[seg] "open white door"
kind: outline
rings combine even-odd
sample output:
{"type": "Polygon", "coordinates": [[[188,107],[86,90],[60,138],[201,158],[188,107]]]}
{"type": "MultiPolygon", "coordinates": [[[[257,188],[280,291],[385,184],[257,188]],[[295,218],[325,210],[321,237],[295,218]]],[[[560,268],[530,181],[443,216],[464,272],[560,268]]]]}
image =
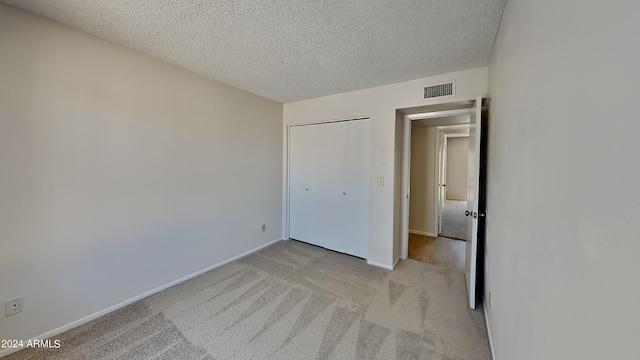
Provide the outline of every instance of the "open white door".
{"type": "Polygon", "coordinates": [[[484,209],[479,209],[481,185],[485,182],[481,179],[481,165],[482,161],[481,157],[483,153],[481,150],[482,128],[482,98],[478,97],[475,102],[473,111],[470,117],[469,150],[468,171],[468,187],[467,191],[468,205],[465,214],[467,217],[467,231],[466,238],[467,242],[466,251],[466,264],[465,275],[469,299],[470,308],[475,309],[477,301],[478,261],[479,221],[483,220],[484,214],[484,209]]]}
{"type": "Polygon", "coordinates": [[[446,196],[446,138],[442,130],[438,129],[437,133],[438,139],[438,167],[437,172],[438,180],[438,193],[436,213],[437,215],[437,237],[442,233],[442,210],[445,202],[446,196]]]}

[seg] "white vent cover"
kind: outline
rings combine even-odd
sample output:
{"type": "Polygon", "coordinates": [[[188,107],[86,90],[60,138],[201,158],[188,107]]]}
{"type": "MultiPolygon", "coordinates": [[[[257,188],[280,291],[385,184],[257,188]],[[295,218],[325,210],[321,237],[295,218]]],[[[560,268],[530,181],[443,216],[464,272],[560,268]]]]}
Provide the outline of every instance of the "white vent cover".
{"type": "Polygon", "coordinates": [[[446,97],[455,95],[455,81],[451,81],[445,83],[437,84],[425,87],[424,88],[424,92],[423,99],[428,99],[440,97],[446,97]]]}

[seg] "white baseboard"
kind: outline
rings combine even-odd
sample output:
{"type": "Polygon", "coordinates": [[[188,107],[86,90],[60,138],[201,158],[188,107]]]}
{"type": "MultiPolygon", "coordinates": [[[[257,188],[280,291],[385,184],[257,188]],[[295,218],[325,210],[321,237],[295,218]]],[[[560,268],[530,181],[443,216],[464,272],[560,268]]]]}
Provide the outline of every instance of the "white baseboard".
{"type": "Polygon", "coordinates": [[[401,258],[399,256],[395,261],[392,267],[392,269],[395,269],[396,265],[397,265],[401,258]]]}
{"type": "Polygon", "coordinates": [[[367,260],[367,264],[378,267],[390,270],[393,270],[395,265],[395,262],[393,266],[386,265],[379,263],[373,262],[369,260],[367,260]]]}
{"type": "Polygon", "coordinates": [[[433,237],[438,237],[434,233],[422,231],[409,229],[409,233],[420,235],[428,236],[433,237]]]}
{"type": "MultiPolygon", "coordinates": [[[[132,303],[190,279],[250,254],[281,240],[286,240],[283,238],[279,238],[265,244],[221,262],[190,274],[139,295],[77,320],[37,336],[30,340],[42,340],[47,339],[76,327],[121,308],[132,303]]],[[[21,348],[12,348],[0,350],[0,358],[23,349],[21,348]]]]}
{"type": "Polygon", "coordinates": [[[488,320],[487,313],[487,309],[486,305],[483,300],[483,308],[486,325],[489,340],[491,355],[492,359],[495,360],[495,354],[493,344],[492,337],[488,320]]]}

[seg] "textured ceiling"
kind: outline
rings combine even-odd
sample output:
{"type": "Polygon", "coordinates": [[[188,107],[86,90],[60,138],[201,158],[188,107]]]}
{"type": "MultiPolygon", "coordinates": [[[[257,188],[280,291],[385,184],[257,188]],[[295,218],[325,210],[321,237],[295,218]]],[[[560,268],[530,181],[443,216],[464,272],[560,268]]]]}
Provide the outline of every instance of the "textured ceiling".
{"type": "Polygon", "coordinates": [[[397,1],[373,0],[131,0],[0,0],[4,2],[138,51],[147,55],[190,70],[210,78],[283,103],[387,84],[487,65],[506,0],[419,0],[397,1]]]}

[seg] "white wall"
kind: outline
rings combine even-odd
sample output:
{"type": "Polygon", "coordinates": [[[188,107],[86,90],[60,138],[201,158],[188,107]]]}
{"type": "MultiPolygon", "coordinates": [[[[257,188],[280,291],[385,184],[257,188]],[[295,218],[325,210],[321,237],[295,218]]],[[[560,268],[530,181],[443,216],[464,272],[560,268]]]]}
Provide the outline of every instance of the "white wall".
{"type": "MultiPolygon", "coordinates": [[[[394,194],[396,109],[439,103],[471,100],[478,96],[484,96],[487,92],[487,68],[480,68],[420,79],[384,86],[284,104],[284,126],[283,131],[286,137],[288,125],[321,122],[330,120],[354,118],[367,116],[371,118],[371,152],[370,201],[370,228],[369,261],[386,266],[391,266],[395,260],[393,256],[394,239],[394,194]],[[422,99],[424,86],[429,84],[456,79],[456,94],[454,98],[426,101],[422,99]],[[385,186],[377,186],[377,176],[384,176],[385,186]]],[[[283,158],[286,165],[287,157],[286,140],[283,158]]],[[[286,234],[287,223],[283,221],[283,230],[286,234]]],[[[286,198],[283,202],[283,209],[286,209],[286,198]]],[[[282,187],[286,189],[286,182],[282,187]]]]}
{"type": "Polygon", "coordinates": [[[447,187],[446,198],[452,200],[467,200],[468,172],[469,144],[469,137],[448,137],[447,142],[446,189],[447,187]]]}
{"type": "Polygon", "coordinates": [[[420,128],[412,129],[411,134],[410,190],[409,229],[412,232],[424,235],[437,236],[437,230],[435,222],[435,208],[437,200],[435,194],[435,176],[437,156],[437,132],[435,127],[420,128]]]}
{"type": "Polygon", "coordinates": [[[640,52],[638,45],[640,1],[509,0],[490,63],[491,116],[489,121],[487,259],[487,290],[492,292],[492,305],[487,312],[497,360],[520,359],[637,359],[640,353],[640,260],[640,186],[640,149],[637,98],[640,93],[640,52]]]}
{"type": "Polygon", "coordinates": [[[0,316],[0,339],[26,339],[37,336],[247,251],[281,237],[282,128],[282,105],[213,81],[18,10],[0,4],[0,301],[24,295],[24,312],[10,317],[0,316]],[[262,224],[267,223],[268,231],[261,233],[262,224]]]}

